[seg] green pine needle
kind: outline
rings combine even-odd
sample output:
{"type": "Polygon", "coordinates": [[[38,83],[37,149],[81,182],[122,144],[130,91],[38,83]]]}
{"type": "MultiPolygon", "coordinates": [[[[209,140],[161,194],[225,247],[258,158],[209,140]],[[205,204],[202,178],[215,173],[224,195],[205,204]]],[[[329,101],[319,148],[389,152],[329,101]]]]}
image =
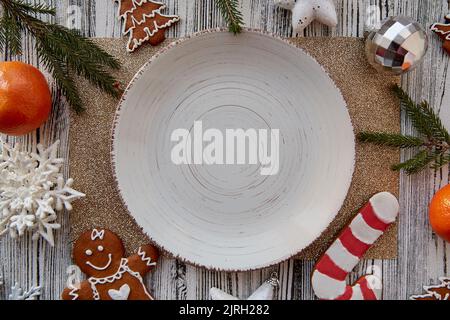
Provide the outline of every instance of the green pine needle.
{"type": "Polygon", "coordinates": [[[239,34],[242,30],[242,26],[244,23],[242,14],[239,8],[239,0],[216,0],[218,6],[221,12],[224,19],[228,25],[230,33],[239,34]]]}
{"type": "Polygon", "coordinates": [[[18,7],[29,13],[35,14],[54,15],[56,14],[56,9],[46,4],[29,4],[23,1],[17,0],[15,1],[17,6],[18,7]]]}
{"type": "Polygon", "coordinates": [[[428,138],[434,138],[445,141],[450,143],[450,136],[448,132],[443,125],[439,117],[429,105],[428,102],[424,101],[420,104],[416,104],[403,89],[397,85],[394,87],[394,91],[397,95],[401,101],[402,106],[405,111],[412,121],[414,126],[420,134],[424,135],[428,138]]]}
{"type": "Polygon", "coordinates": [[[403,148],[419,147],[424,145],[425,141],[419,138],[413,136],[397,134],[385,133],[366,132],[362,132],[358,134],[358,139],[363,142],[368,142],[373,143],[378,145],[403,148]]]}
{"type": "Polygon", "coordinates": [[[399,97],[403,109],[410,118],[420,137],[416,137],[407,135],[388,133],[362,132],[358,134],[358,141],[372,143],[378,145],[402,148],[416,148],[420,151],[412,158],[402,163],[392,166],[392,170],[403,170],[408,174],[414,174],[428,167],[433,169],[437,169],[450,163],[450,136],[439,117],[425,100],[417,105],[406,92],[398,86],[393,87],[394,93],[399,97]]]}
{"type": "Polygon", "coordinates": [[[439,155],[437,159],[436,159],[434,164],[432,165],[431,166],[432,169],[438,169],[450,163],[450,154],[441,155],[443,154],[439,155]]]}
{"type": "Polygon", "coordinates": [[[409,175],[417,173],[421,171],[428,165],[436,159],[438,157],[434,154],[430,154],[425,150],[421,150],[416,156],[411,159],[399,164],[395,165],[392,166],[392,169],[396,171],[405,170],[405,172],[409,175]]]}
{"type": "Polygon", "coordinates": [[[3,48],[7,47],[8,50],[11,55],[17,55],[22,53],[22,29],[20,23],[15,19],[7,12],[4,12],[2,17],[0,19],[0,47],[3,48]]]}
{"type": "Polygon", "coordinates": [[[37,36],[36,41],[46,43],[44,47],[58,59],[63,62],[78,75],[83,76],[95,85],[104,91],[116,97],[118,92],[115,86],[116,81],[103,67],[103,63],[111,67],[118,68],[119,66],[116,60],[110,59],[99,51],[88,50],[83,42],[78,41],[79,37],[71,31],[60,26],[52,26],[50,35],[43,36],[37,36]],[[78,63],[81,59],[84,63],[78,63]]]}
{"type": "Polygon", "coordinates": [[[97,64],[104,65],[113,69],[119,69],[120,65],[119,61],[101,48],[90,39],[82,36],[77,30],[69,29],[65,27],[58,25],[50,25],[49,27],[51,30],[51,37],[54,38],[56,44],[60,43],[65,44],[66,49],[69,45],[71,51],[77,48],[77,54],[83,56],[83,58],[88,59],[92,62],[97,64]]]}
{"type": "Polygon", "coordinates": [[[105,92],[115,97],[121,94],[117,87],[117,82],[108,69],[120,69],[119,61],[102,49],[91,40],[83,36],[77,31],[69,29],[60,25],[44,22],[35,16],[40,15],[55,15],[55,9],[44,4],[29,4],[21,0],[0,0],[0,4],[3,9],[3,15],[0,21],[0,50],[8,50],[13,54],[19,54],[21,50],[22,32],[26,31],[35,38],[36,48],[39,57],[44,65],[51,73],[62,92],[73,109],[78,113],[85,109],[81,103],[81,98],[73,77],[75,75],[83,76],[93,84],[105,92]]]}
{"type": "Polygon", "coordinates": [[[58,86],[72,108],[78,113],[84,111],[84,108],[79,97],[79,93],[74,81],[68,70],[66,65],[59,60],[58,58],[51,54],[49,49],[45,47],[45,43],[39,41],[37,45],[37,50],[39,57],[48,70],[51,72],[58,86]]]}

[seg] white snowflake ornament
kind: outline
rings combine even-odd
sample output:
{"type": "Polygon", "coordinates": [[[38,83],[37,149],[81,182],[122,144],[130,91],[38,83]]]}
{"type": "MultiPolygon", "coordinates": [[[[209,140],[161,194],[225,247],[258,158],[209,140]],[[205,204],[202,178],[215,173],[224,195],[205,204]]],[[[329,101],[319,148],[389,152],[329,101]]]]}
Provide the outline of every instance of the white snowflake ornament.
{"type": "Polygon", "coordinates": [[[37,297],[41,295],[42,291],[41,293],[42,288],[40,286],[36,287],[31,287],[28,291],[24,291],[17,283],[11,288],[11,292],[8,296],[9,300],[36,300],[37,297]]]}
{"type": "Polygon", "coordinates": [[[0,142],[1,153],[0,158],[0,236],[9,232],[13,239],[22,236],[27,232],[32,232],[34,241],[42,237],[54,247],[54,241],[53,230],[61,228],[57,221],[57,216],[56,212],[64,209],[72,210],[71,202],[86,195],[72,188],[73,179],[64,180],[61,170],[65,160],[57,157],[58,141],[46,149],[39,143],[36,153],[29,153],[21,150],[21,146],[18,142],[13,149],[6,143],[0,142]]]}
{"type": "MultiPolygon", "coordinates": [[[[41,295],[42,291],[42,287],[40,286],[35,287],[35,286],[31,287],[30,290],[24,292],[22,288],[21,289],[17,283],[15,283],[15,285],[11,287],[11,292],[8,296],[9,301],[10,300],[34,300],[39,296],[41,295]]],[[[3,275],[4,274],[0,273],[0,287],[4,285],[3,279],[3,275]]]]}
{"type": "Polygon", "coordinates": [[[281,7],[292,11],[292,24],[294,33],[300,33],[311,23],[315,20],[319,21],[321,23],[334,28],[337,24],[337,14],[333,0],[274,0],[275,4],[281,7]]]}

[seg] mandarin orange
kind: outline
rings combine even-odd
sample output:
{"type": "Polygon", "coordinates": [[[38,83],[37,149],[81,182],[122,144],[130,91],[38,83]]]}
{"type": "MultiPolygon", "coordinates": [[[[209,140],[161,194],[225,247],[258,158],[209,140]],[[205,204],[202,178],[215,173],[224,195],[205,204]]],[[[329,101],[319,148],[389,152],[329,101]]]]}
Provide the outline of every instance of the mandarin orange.
{"type": "Polygon", "coordinates": [[[34,130],[42,125],[47,119],[51,111],[52,99],[48,84],[43,74],[35,67],[25,63],[19,62],[0,62],[0,132],[11,135],[24,135],[34,130]]]}
{"type": "Polygon", "coordinates": [[[429,206],[429,216],[431,225],[436,234],[448,242],[450,242],[450,185],[447,185],[436,193],[433,198],[429,206]]]}

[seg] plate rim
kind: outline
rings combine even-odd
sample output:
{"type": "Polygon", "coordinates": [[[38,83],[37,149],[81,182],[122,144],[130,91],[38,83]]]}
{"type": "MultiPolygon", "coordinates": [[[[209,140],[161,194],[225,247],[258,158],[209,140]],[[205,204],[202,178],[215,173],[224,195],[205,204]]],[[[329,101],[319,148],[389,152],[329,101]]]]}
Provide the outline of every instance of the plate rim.
{"type": "Polygon", "coordinates": [[[155,240],[136,220],[132,214],[122,194],[122,190],[119,183],[116,173],[116,155],[114,142],[116,139],[116,129],[120,122],[121,110],[130,90],[146,70],[154,61],[167,52],[180,44],[195,38],[208,34],[230,32],[227,28],[221,27],[199,31],[175,40],[160,48],[143,64],[133,76],[123,93],[117,105],[115,112],[110,135],[110,153],[111,169],[115,185],[121,202],[130,217],[149,240],[155,246],[166,256],[174,258],[192,266],[204,268],[211,271],[238,272],[254,271],[259,270],[277,265],[294,257],[306,249],[319,238],[320,238],[334,220],[342,208],[347,197],[354,176],[356,165],[356,145],[355,128],[348,108],[348,104],[341,90],[324,66],[317,61],[311,54],[302,48],[296,45],[288,38],[284,38],[275,34],[258,29],[246,27],[242,27],[242,33],[253,33],[273,38],[286,44],[302,53],[316,63],[329,78],[333,86],[337,89],[338,93],[345,105],[352,131],[352,144],[353,154],[351,166],[351,174],[345,183],[345,187],[346,191],[343,198],[339,202],[341,203],[337,211],[319,236],[306,246],[282,257],[265,264],[261,264],[250,267],[236,268],[230,268],[205,265],[190,260],[178,254],[173,253],[155,240]]]}

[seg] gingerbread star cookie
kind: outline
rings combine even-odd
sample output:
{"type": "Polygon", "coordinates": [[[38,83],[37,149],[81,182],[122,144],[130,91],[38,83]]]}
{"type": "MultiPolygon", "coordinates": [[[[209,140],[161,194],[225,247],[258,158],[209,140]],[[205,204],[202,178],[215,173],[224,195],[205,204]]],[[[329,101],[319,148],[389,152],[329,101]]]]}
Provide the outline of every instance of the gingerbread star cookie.
{"type": "Polygon", "coordinates": [[[161,12],[167,7],[164,3],[151,0],[114,0],[119,2],[119,19],[123,19],[123,35],[128,35],[127,51],[132,52],[139,48],[143,43],[147,42],[154,46],[158,45],[165,40],[165,29],[176,23],[180,20],[178,16],[174,15],[166,15],[161,12]]]}
{"type": "Polygon", "coordinates": [[[75,243],[73,251],[73,257],[75,262],[81,270],[88,276],[87,280],[73,286],[65,289],[62,294],[62,300],[153,300],[143,282],[143,277],[155,267],[159,254],[158,250],[154,247],[150,245],[146,245],[139,248],[137,254],[128,257],[124,257],[125,250],[121,240],[114,232],[104,229],[93,229],[82,234],[75,243]]]}
{"type": "Polygon", "coordinates": [[[450,300],[450,278],[443,277],[439,279],[441,283],[439,285],[431,286],[424,286],[424,290],[428,293],[421,295],[416,295],[411,297],[410,299],[413,300],[450,300]]]}

